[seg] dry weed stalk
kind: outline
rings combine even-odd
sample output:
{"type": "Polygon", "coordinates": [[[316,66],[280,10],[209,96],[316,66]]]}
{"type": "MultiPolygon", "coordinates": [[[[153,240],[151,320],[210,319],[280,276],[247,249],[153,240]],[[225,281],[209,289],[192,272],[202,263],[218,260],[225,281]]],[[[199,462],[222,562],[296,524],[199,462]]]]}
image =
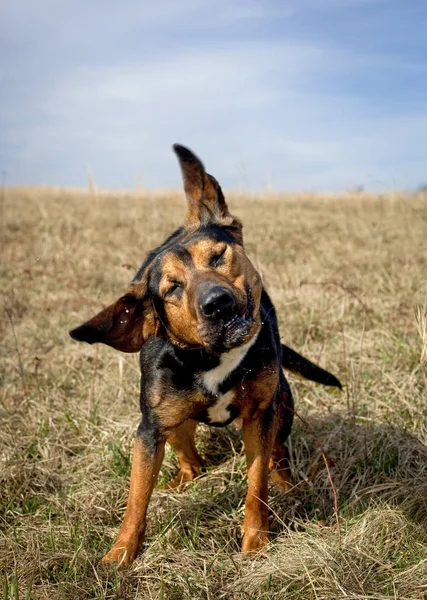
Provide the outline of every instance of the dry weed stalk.
{"type": "Polygon", "coordinates": [[[338,493],[331,474],[329,462],[326,455],[323,445],[321,441],[307,421],[307,420],[300,416],[296,410],[288,409],[293,411],[295,416],[299,419],[305,428],[313,438],[321,453],[325,466],[327,473],[328,478],[332,491],[333,495],[334,515],[336,522],[337,535],[338,539],[339,546],[341,546],[341,527],[339,514],[338,499],[338,493]]]}
{"type": "Polygon", "coordinates": [[[421,344],[420,363],[422,364],[427,361],[427,303],[417,306],[415,310],[415,318],[419,335],[421,339],[421,344]]]}

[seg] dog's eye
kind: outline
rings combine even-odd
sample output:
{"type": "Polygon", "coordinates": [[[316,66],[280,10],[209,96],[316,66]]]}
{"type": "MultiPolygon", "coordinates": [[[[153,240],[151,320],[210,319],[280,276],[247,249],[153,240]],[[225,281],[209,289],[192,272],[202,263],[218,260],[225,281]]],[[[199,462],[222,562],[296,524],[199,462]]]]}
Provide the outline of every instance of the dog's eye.
{"type": "Polygon", "coordinates": [[[165,293],[164,296],[165,298],[174,294],[179,293],[182,289],[183,285],[181,282],[175,281],[174,281],[165,293]]]}
{"type": "Polygon", "coordinates": [[[224,255],[226,250],[225,246],[223,249],[212,256],[209,260],[209,266],[212,267],[217,267],[222,265],[224,261],[224,255]]]}

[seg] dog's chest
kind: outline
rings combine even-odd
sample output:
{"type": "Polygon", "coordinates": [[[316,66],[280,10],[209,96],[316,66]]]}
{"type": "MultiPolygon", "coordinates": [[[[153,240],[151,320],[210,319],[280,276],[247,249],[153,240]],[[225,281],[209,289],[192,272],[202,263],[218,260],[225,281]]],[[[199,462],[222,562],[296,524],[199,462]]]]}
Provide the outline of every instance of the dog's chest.
{"type": "Polygon", "coordinates": [[[237,415],[233,403],[235,399],[235,395],[233,389],[227,391],[221,392],[221,387],[224,382],[235,369],[240,365],[248,351],[255,341],[257,336],[255,336],[246,344],[222,354],[218,365],[214,368],[210,370],[202,372],[199,376],[199,383],[202,385],[203,389],[216,397],[216,401],[207,409],[207,420],[209,424],[221,424],[231,422],[237,415]]]}

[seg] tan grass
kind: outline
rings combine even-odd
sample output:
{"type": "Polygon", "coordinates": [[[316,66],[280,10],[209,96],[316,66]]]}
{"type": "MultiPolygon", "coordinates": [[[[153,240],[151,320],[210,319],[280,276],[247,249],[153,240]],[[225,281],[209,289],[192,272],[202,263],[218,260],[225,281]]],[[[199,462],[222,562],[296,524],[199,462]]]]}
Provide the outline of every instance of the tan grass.
{"type": "MultiPolygon", "coordinates": [[[[147,547],[127,574],[99,567],[98,561],[116,535],[126,500],[132,443],[139,416],[137,357],[74,343],[66,332],[122,293],[145,254],[183,220],[184,195],[171,191],[110,192],[48,188],[6,189],[2,219],[1,313],[0,482],[1,527],[0,564],[4,598],[64,599],[108,598],[199,599],[420,599],[427,596],[427,424],[425,347],[425,304],[427,296],[426,195],[346,193],[341,195],[259,193],[228,195],[230,206],[244,221],[246,246],[277,306],[283,340],[338,375],[346,385],[342,394],[292,378],[297,409],[320,438],[328,456],[338,494],[342,541],[340,547],[333,517],[333,497],[316,441],[297,421],[291,438],[294,488],[288,495],[272,487],[270,494],[272,541],[269,552],[250,561],[238,553],[245,489],[245,463],[239,434],[231,427],[226,430],[200,429],[199,440],[208,472],[182,493],[155,492],[150,508],[147,547]]],[[[169,451],[161,475],[162,482],[174,473],[176,459],[169,451]]]]}

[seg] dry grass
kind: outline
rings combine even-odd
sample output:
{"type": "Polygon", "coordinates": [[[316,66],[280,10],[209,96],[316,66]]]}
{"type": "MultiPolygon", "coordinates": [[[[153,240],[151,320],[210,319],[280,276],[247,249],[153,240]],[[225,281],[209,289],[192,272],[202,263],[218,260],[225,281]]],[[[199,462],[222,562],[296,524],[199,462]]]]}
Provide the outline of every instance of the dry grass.
{"type": "MultiPolygon", "coordinates": [[[[342,539],[340,547],[333,517],[332,494],[315,440],[297,423],[291,436],[295,488],[289,494],[270,489],[273,539],[269,552],[250,561],[239,554],[239,534],[245,490],[245,468],[239,434],[231,427],[226,430],[200,429],[200,445],[208,466],[207,473],[182,493],[156,491],[150,507],[149,530],[145,549],[129,572],[120,573],[98,566],[98,559],[110,546],[123,514],[127,491],[132,442],[138,421],[138,368],[136,356],[122,355],[106,347],[94,348],[72,342],[66,332],[122,292],[147,251],[183,220],[184,205],[181,193],[121,194],[29,188],[5,191],[2,220],[1,408],[1,523],[0,574],[4,600],[12,598],[81,599],[91,598],[214,599],[419,599],[427,597],[427,421],[425,355],[426,349],[427,197],[392,194],[380,197],[365,194],[334,196],[264,194],[229,197],[230,206],[245,222],[246,246],[277,306],[283,340],[337,374],[346,383],[343,394],[292,379],[297,408],[319,436],[327,452],[338,491],[342,539]]],[[[175,457],[169,452],[160,476],[163,481],[175,471],[175,457]]]]}

